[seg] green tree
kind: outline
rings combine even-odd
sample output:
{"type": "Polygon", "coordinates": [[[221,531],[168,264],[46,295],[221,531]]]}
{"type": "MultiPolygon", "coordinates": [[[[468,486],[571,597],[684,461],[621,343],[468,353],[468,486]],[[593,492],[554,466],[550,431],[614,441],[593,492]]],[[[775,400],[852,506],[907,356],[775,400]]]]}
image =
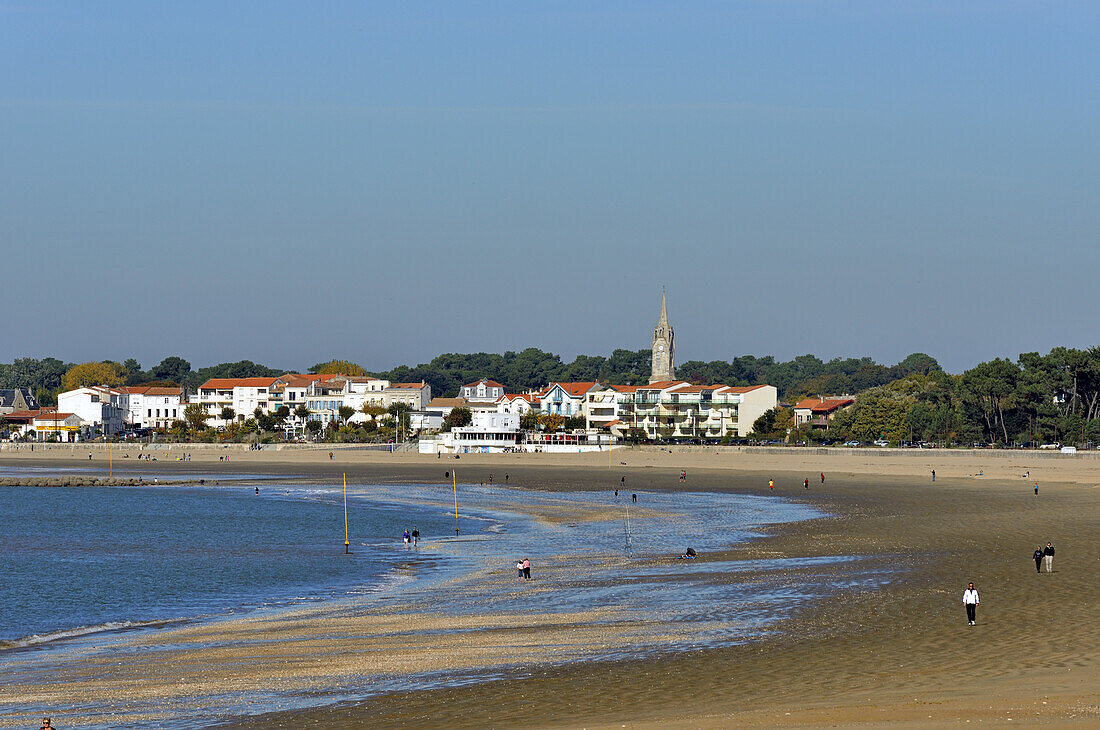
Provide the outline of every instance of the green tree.
{"type": "Polygon", "coordinates": [[[183,384],[186,380],[191,371],[191,364],[187,361],[177,356],[171,356],[165,358],[157,365],[152,368],[149,372],[151,378],[157,380],[171,381],[176,383],[183,384]]]}
{"type": "Polygon", "coordinates": [[[209,417],[202,405],[195,403],[187,406],[184,410],[184,419],[190,429],[195,432],[203,430],[209,417]]]}
{"type": "Polygon", "coordinates": [[[342,422],[346,424],[351,417],[356,413],[356,409],[346,405],[341,405],[338,409],[338,414],[342,422]]]}
{"type": "Polygon", "coordinates": [[[321,431],[323,427],[323,425],[320,420],[312,419],[307,422],[305,427],[308,432],[315,435],[321,431]]]}
{"type": "Polygon", "coordinates": [[[462,427],[470,425],[472,421],[472,413],[469,407],[463,406],[455,406],[444,419],[444,430],[449,430],[456,427],[462,427]]]}
{"type": "Polygon", "coordinates": [[[531,409],[521,415],[520,422],[521,428],[528,431],[534,431],[538,429],[540,424],[540,418],[541,412],[535,409],[531,409]]]}
{"type": "Polygon", "coordinates": [[[230,422],[234,420],[236,414],[233,408],[227,406],[222,408],[220,414],[221,420],[226,422],[230,422]]]}

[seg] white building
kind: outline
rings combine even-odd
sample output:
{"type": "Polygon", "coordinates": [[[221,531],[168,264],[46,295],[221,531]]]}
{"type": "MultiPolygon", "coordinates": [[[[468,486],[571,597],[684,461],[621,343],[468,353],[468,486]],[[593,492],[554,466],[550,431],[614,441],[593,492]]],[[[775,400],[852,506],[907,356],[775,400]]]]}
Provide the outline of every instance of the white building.
{"type": "Polygon", "coordinates": [[[431,386],[422,381],[418,383],[393,383],[383,391],[383,403],[387,408],[394,403],[404,403],[409,405],[412,411],[422,411],[431,400],[431,386]]]}
{"type": "Polygon", "coordinates": [[[425,441],[421,448],[421,452],[436,450],[457,453],[497,453],[517,448],[522,439],[518,415],[509,413],[489,412],[478,412],[473,414],[472,423],[468,426],[455,428],[443,434],[440,439],[425,441]]]}
{"type": "Polygon", "coordinates": [[[107,435],[114,435],[124,430],[129,413],[129,395],[121,390],[104,386],[89,386],[58,394],[58,413],[75,414],[82,421],[82,425],[98,430],[107,435]]]}
{"type": "Polygon", "coordinates": [[[234,419],[239,422],[253,416],[254,411],[258,408],[267,413],[270,409],[272,398],[272,389],[281,379],[270,377],[255,377],[253,378],[220,378],[210,379],[202,385],[191,399],[191,403],[201,405],[208,417],[207,425],[217,428],[224,427],[228,422],[222,418],[222,410],[228,407],[234,411],[234,419]]]}
{"type": "Polygon", "coordinates": [[[634,429],[642,430],[650,438],[687,439],[718,439],[727,435],[746,436],[751,432],[754,421],[766,411],[777,406],[777,389],[770,385],[735,387],[720,385],[692,385],[683,381],[659,381],[619,393],[617,429],[624,432],[634,429]]]}
{"type": "Polygon", "coordinates": [[[478,381],[462,386],[459,395],[466,400],[471,402],[478,401],[495,403],[499,398],[505,394],[505,388],[502,384],[488,379],[483,378],[478,381]]]}
{"type": "Polygon", "coordinates": [[[173,421],[183,419],[182,389],[177,387],[127,386],[117,388],[128,395],[127,423],[133,428],[149,428],[164,429],[170,427],[173,421]]]}
{"type": "Polygon", "coordinates": [[[534,394],[505,394],[496,401],[497,410],[500,412],[511,413],[521,416],[533,409],[538,409],[539,405],[538,395],[534,394]]]}
{"type": "Polygon", "coordinates": [[[35,417],[32,422],[30,430],[34,431],[36,438],[40,441],[44,441],[55,435],[61,442],[70,442],[78,440],[80,431],[86,425],[78,415],[72,413],[56,412],[44,412],[35,417]]]}
{"type": "Polygon", "coordinates": [[[568,417],[584,415],[584,406],[587,394],[594,389],[602,389],[598,382],[557,382],[550,385],[537,395],[541,410],[548,414],[557,414],[568,417]]]}

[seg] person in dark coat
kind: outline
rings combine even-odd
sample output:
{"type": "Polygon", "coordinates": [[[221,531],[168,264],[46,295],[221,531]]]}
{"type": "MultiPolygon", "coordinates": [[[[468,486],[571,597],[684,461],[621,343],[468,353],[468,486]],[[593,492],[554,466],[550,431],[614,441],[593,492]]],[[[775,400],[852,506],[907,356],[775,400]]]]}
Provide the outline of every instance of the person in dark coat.
{"type": "Polygon", "coordinates": [[[1035,552],[1033,553],[1033,557],[1037,573],[1040,573],[1043,560],[1044,556],[1043,549],[1041,546],[1036,548],[1035,552]]]}

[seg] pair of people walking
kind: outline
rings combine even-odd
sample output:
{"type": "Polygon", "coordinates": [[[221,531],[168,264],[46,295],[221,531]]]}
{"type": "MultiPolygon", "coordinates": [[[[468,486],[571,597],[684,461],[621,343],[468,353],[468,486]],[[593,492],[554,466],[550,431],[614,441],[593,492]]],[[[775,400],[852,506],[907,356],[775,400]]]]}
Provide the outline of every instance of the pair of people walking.
{"type": "Polygon", "coordinates": [[[1041,566],[1045,564],[1046,572],[1051,574],[1052,570],[1052,564],[1055,553],[1052,543],[1048,541],[1045,547],[1037,547],[1033,555],[1037,573],[1041,573],[1041,566]]]}
{"type": "Polygon", "coordinates": [[[517,562],[516,566],[519,579],[527,580],[531,580],[530,571],[530,563],[529,559],[525,558],[521,561],[517,562]]]}

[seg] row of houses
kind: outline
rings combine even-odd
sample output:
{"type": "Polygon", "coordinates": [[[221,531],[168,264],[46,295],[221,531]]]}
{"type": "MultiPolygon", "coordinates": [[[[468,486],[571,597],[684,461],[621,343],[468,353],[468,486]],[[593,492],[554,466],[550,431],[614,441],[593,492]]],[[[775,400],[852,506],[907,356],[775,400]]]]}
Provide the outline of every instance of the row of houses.
{"type": "Polygon", "coordinates": [[[220,430],[232,422],[242,422],[258,411],[272,414],[285,405],[290,413],[284,423],[287,431],[302,431],[307,420],[317,420],[325,424],[340,418],[340,407],[349,406],[357,413],[349,421],[364,420],[370,417],[362,409],[367,404],[385,409],[394,403],[404,403],[418,412],[431,400],[431,388],[425,383],[391,383],[385,380],[336,375],[288,374],[272,378],[210,379],[189,398],[177,387],[133,386],[88,386],[60,393],[56,408],[41,408],[26,388],[0,392],[0,416],[11,430],[22,436],[32,432],[40,438],[56,435],[63,442],[90,436],[95,432],[111,435],[142,429],[165,429],[184,417],[184,409],[193,404],[200,406],[207,417],[207,424],[220,430]],[[298,406],[306,406],[308,415],[299,415],[298,406]]]}
{"type": "Polygon", "coordinates": [[[707,439],[721,438],[727,435],[746,436],[759,416],[777,404],[777,389],[770,385],[739,387],[720,385],[697,385],[679,380],[658,381],[644,385],[607,385],[596,382],[555,382],[536,392],[509,395],[502,384],[485,379],[461,387],[462,399],[438,399],[429,403],[428,411],[439,410],[442,415],[457,405],[469,407],[474,413],[487,412],[511,413],[520,416],[532,410],[566,418],[583,418],[586,431],[607,431],[619,437],[635,430],[644,433],[648,438],[707,439]]]}
{"type": "MultiPolygon", "coordinates": [[[[398,402],[409,406],[411,429],[421,433],[441,430],[445,419],[455,407],[467,407],[475,417],[474,423],[455,433],[455,437],[477,440],[484,434],[495,434],[490,440],[515,440],[498,434],[519,434],[519,419],[531,411],[574,420],[574,431],[622,437],[634,433],[653,439],[715,439],[730,435],[745,437],[758,417],[777,404],[776,387],[767,385],[743,387],[693,384],[678,380],[659,381],[643,385],[619,385],[594,382],[554,382],[537,391],[510,394],[502,384],[487,378],[462,386],[459,398],[433,398],[428,383],[392,383],[383,379],[342,375],[288,374],[277,377],[210,379],[188,398],[179,387],[131,386],[124,387],[88,386],[59,394],[57,409],[24,408],[3,417],[22,433],[58,434],[64,441],[93,431],[115,434],[136,429],[162,429],[183,418],[188,405],[200,406],[210,426],[221,429],[252,417],[256,411],[273,414],[286,405],[287,416],[282,424],[288,433],[301,433],[307,421],[353,423],[373,418],[367,405],[383,410],[398,402]]],[[[38,406],[24,397],[19,405],[38,406]]]]}

